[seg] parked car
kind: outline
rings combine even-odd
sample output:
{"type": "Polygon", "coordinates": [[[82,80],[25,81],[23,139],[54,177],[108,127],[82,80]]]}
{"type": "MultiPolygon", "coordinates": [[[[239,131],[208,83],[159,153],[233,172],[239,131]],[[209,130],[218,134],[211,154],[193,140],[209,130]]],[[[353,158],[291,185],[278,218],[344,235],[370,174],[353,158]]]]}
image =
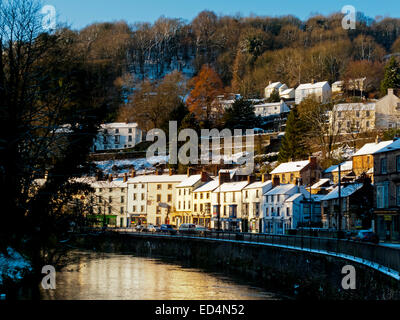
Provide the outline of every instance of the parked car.
{"type": "Polygon", "coordinates": [[[196,233],[199,233],[203,235],[210,233],[210,230],[209,229],[205,227],[200,225],[196,225],[195,230],[196,233]]]}
{"type": "Polygon", "coordinates": [[[196,226],[197,225],[188,223],[184,223],[180,225],[179,229],[179,233],[193,234],[196,233],[196,226]]]}
{"type": "Polygon", "coordinates": [[[137,225],[135,228],[137,232],[142,232],[145,227],[144,225],[137,225]]]}
{"type": "Polygon", "coordinates": [[[177,232],[178,231],[174,228],[175,227],[169,224],[164,224],[160,226],[159,232],[165,233],[176,234],[177,232]]]}
{"type": "Polygon", "coordinates": [[[149,224],[146,229],[148,229],[145,231],[150,232],[157,232],[157,229],[159,229],[155,226],[151,224],[149,224]]]}
{"type": "Polygon", "coordinates": [[[369,242],[377,244],[379,243],[379,239],[378,235],[373,232],[369,230],[360,230],[356,235],[352,237],[352,240],[357,241],[365,242],[369,242]]]}

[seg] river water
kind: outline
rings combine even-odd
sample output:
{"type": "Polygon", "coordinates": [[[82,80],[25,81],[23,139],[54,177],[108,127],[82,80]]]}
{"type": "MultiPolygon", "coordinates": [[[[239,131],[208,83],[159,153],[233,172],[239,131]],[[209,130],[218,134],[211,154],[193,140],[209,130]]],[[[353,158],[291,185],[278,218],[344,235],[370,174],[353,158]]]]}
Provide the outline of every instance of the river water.
{"type": "Polygon", "coordinates": [[[56,290],[41,290],[42,300],[243,300],[279,300],[280,296],[266,291],[240,279],[230,277],[217,273],[211,273],[198,269],[185,267],[159,259],[140,257],[127,254],[102,253],[79,251],[72,252],[75,261],[56,274],[56,290]]]}

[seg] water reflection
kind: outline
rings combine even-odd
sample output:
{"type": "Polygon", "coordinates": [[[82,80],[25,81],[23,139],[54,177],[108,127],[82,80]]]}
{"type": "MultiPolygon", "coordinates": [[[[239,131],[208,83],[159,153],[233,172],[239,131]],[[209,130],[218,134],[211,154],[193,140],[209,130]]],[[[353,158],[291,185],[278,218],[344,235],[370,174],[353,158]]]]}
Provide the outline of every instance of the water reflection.
{"type": "Polygon", "coordinates": [[[252,300],[265,299],[269,300],[278,299],[276,295],[266,292],[262,289],[254,287],[248,284],[237,284],[230,278],[217,274],[207,273],[198,269],[186,268],[156,259],[109,253],[79,252],[72,252],[77,261],[65,268],[62,272],[58,272],[56,278],[56,290],[42,290],[42,299],[47,300],[156,300],[202,300],[206,299],[227,300],[236,300],[247,299],[252,300]]]}

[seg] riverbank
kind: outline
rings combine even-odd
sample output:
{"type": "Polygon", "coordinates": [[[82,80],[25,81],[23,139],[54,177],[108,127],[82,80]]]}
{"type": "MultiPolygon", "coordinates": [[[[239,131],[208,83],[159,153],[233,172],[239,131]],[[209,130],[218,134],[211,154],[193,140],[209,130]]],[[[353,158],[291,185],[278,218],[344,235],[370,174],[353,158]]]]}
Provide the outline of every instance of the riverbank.
{"type": "Polygon", "coordinates": [[[399,282],[373,269],[346,259],[319,254],[269,246],[264,246],[256,244],[198,239],[182,239],[176,238],[127,235],[109,232],[104,234],[81,235],[73,241],[79,247],[107,252],[131,252],[136,255],[147,256],[160,255],[174,258],[181,263],[209,270],[216,269],[227,274],[233,274],[258,283],[262,287],[273,292],[277,292],[300,299],[379,300],[400,299],[399,282]],[[349,264],[356,268],[356,290],[345,290],[342,286],[343,277],[342,268],[349,264]]]}

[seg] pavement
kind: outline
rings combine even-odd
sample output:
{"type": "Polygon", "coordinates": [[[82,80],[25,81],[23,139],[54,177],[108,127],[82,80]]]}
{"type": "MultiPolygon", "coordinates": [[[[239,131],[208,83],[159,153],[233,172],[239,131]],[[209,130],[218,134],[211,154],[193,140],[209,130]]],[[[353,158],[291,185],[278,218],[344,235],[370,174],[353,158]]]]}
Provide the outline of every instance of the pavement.
{"type": "Polygon", "coordinates": [[[400,243],[386,243],[383,242],[379,243],[379,245],[384,246],[395,248],[400,249],[400,243]]]}

